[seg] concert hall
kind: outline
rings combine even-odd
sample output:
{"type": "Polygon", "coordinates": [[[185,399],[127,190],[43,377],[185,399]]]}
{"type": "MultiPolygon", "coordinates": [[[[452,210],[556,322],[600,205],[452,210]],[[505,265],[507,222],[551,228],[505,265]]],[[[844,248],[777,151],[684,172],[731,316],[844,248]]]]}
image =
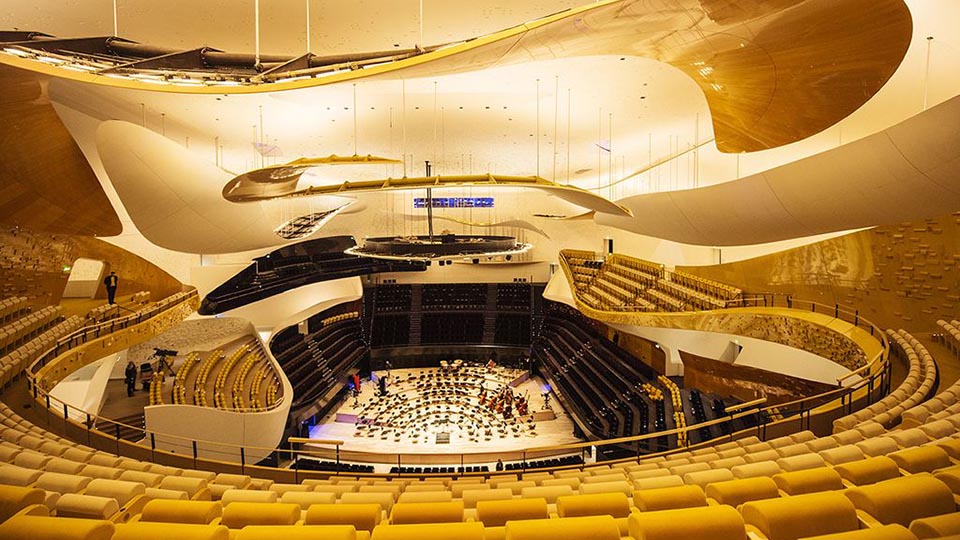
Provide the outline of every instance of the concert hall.
{"type": "Polygon", "coordinates": [[[10,2],[0,12],[0,540],[954,540],[960,538],[960,4],[954,0],[115,0],[10,2]]]}

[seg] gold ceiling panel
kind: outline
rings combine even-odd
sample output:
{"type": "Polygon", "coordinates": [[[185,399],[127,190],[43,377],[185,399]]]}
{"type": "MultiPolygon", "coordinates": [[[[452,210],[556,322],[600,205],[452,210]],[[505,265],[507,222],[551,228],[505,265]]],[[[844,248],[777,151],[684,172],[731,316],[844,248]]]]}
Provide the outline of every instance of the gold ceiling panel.
{"type": "Polygon", "coordinates": [[[405,59],[357,69],[345,69],[312,79],[306,71],[294,80],[232,86],[180,86],[73,71],[8,54],[0,54],[0,62],[52,75],[104,85],[181,93],[253,93],[319,86],[372,77],[396,79],[434,76],[531,61],[590,55],[640,56],[666,62],[688,74],[702,90],[711,111],[717,147],[724,152],[758,151],[801,140],[838,122],[869,100],[894,73],[907,51],[912,31],[912,17],[903,0],[609,0],[571,9],[518,26],[405,59]]]}
{"type": "Polygon", "coordinates": [[[37,74],[0,65],[0,137],[0,148],[4,154],[0,162],[0,221],[5,226],[17,226],[40,232],[86,235],[112,236],[122,233],[122,225],[92,169],[76,143],[58,117],[46,94],[46,86],[37,74]]]}

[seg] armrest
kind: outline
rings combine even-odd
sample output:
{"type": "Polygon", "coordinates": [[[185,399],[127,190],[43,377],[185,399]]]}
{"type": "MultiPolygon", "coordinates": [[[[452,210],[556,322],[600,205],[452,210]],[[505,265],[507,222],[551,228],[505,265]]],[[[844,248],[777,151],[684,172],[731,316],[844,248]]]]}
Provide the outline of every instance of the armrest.
{"type": "Polygon", "coordinates": [[[867,513],[861,510],[857,509],[856,511],[857,517],[861,524],[861,529],[872,528],[876,528],[884,525],[875,518],[867,513]]]}

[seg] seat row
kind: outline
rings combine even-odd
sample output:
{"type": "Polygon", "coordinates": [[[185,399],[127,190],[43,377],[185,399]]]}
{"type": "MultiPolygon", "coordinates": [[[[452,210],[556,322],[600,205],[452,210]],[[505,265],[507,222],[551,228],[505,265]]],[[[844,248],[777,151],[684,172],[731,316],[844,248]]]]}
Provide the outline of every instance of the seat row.
{"type": "Polygon", "coordinates": [[[887,330],[893,351],[908,361],[909,368],[906,378],[895,390],[879,401],[865,408],[834,421],[834,432],[855,427],[866,422],[876,421],[889,427],[897,423],[904,412],[924,402],[932,390],[937,378],[937,367],[932,357],[925,347],[911,335],[903,330],[896,331],[887,330]]]}
{"type": "Polygon", "coordinates": [[[28,309],[29,305],[26,297],[20,296],[15,297],[7,297],[0,300],[0,322],[6,322],[16,318],[22,313],[28,309]]]}
{"type": "Polygon", "coordinates": [[[89,321],[95,323],[103,322],[118,317],[120,314],[120,309],[118,304],[102,304],[90,309],[84,317],[89,321]]]}
{"type": "Polygon", "coordinates": [[[62,309],[58,306],[47,306],[37,311],[27,314],[8,323],[0,328],[0,350],[8,352],[20,346],[50,327],[62,321],[62,309]]]}
{"type": "Polygon", "coordinates": [[[941,333],[934,334],[934,338],[950,350],[955,356],[960,356],[960,321],[956,320],[947,321],[938,319],[937,324],[941,329],[941,333]]]}
{"type": "Polygon", "coordinates": [[[44,352],[56,346],[57,340],[74,332],[83,326],[84,320],[78,316],[72,316],[49,329],[0,358],[0,387],[5,386],[34,362],[44,352]]]}

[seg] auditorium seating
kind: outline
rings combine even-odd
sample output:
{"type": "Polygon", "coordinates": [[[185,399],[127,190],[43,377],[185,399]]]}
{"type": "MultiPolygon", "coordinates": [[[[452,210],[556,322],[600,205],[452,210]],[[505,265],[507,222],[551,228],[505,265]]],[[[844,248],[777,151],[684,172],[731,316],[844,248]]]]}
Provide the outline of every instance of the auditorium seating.
{"type": "Polygon", "coordinates": [[[937,371],[936,364],[928,351],[910,334],[902,330],[898,331],[887,330],[892,352],[907,360],[909,368],[906,378],[899,387],[879,401],[850,415],[837,419],[834,423],[834,430],[838,431],[856,427],[865,422],[878,422],[889,427],[899,422],[902,414],[925,400],[933,389],[937,379],[937,371]]]}
{"type": "Polygon", "coordinates": [[[309,334],[300,334],[296,325],[283,329],[274,336],[270,345],[273,354],[293,386],[293,402],[290,415],[297,416],[299,410],[313,406],[319,401],[329,401],[333,394],[345,388],[347,379],[356,369],[357,365],[369,349],[363,337],[359,312],[349,311],[345,313],[326,311],[308,319],[309,334]]]}
{"type": "MultiPolygon", "coordinates": [[[[762,443],[754,436],[704,449],[710,471],[738,470],[720,465],[724,452],[751,455],[773,451],[779,458],[769,461],[768,474],[699,484],[696,472],[685,472],[674,488],[648,482],[650,478],[675,478],[692,464],[682,453],[653,459],[584,467],[577,477],[578,490],[562,484],[567,495],[551,495],[545,490],[555,479],[574,478],[559,471],[524,475],[530,485],[511,495],[506,506],[493,499],[476,500],[474,493],[495,491],[488,486],[507,485],[494,474],[480,479],[472,491],[468,482],[455,491],[449,478],[415,484],[406,479],[379,480],[336,476],[327,481],[305,481],[298,487],[251,481],[248,477],[164,468],[161,485],[174,488],[174,479],[195,477],[198,486],[206,482],[231,487],[219,492],[218,501],[201,502],[211,491],[196,491],[198,506],[160,497],[175,489],[155,489],[135,480],[99,481],[86,475],[101,474],[88,463],[109,459],[122,477],[137,478],[138,461],[120,459],[55,436],[26,422],[6,406],[0,406],[0,451],[7,452],[0,467],[0,496],[12,519],[0,525],[0,535],[26,530],[62,532],[65,520],[92,519],[113,537],[125,526],[123,516],[133,517],[132,525],[171,521],[209,526],[215,523],[238,535],[255,522],[283,534],[342,516],[340,523],[347,520],[358,490],[379,500],[383,485],[390,500],[376,518],[351,518],[355,531],[390,537],[402,523],[423,524],[426,529],[410,528],[410,535],[426,535],[439,521],[472,519],[481,537],[516,537],[510,523],[531,524],[515,531],[529,538],[556,538],[572,530],[581,535],[594,528],[611,538],[744,538],[749,530],[755,538],[790,539],[822,534],[846,534],[858,530],[886,535],[895,524],[914,531],[940,531],[954,533],[959,467],[947,450],[960,448],[955,428],[946,437],[934,439],[918,428],[911,437],[908,430],[886,430],[881,426],[873,437],[863,435],[866,426],[819,438],[806,431],[762,443]],[[791,472],[784,468],[793,457],[820,455],[855,440],[867,450],[873,441],[894,440],[887,455],[862,458],[836,466],[824,461],[817,467],[791,472]],[[20,454],[52,455],[82,467],[75,473],[30,472],[20,454]],[[329,486],[343,488],[319,497],[326,502],[302,505],[281,500],[280,493],[310,493],[329,486]],[[23,520],[50,514],[58,517],[36,522],[23,520]],[[449,503],[403,502],[442,498],[449,503]],[[583,530],[585,518],[603,519],[583,530]],[[331,496],[335,497],[337,511],[328,512],[331,496]],[[647,476],[653,470],[668,476],[647,476]]],[[[508,483],[515,483],[518,475],[504,476],[508,483]]]]}
{"type": "Polygon", "coordinates": [[[933,337],[947,348],[956,356],[960,357],[960,321],[956,320],[947,321],[938,319],[937,324],[942,331],[938,333],[934,333],[933,337]]]}
{"type": "MultiPolygon", "coordinates": [[[[665,538],[765,538],[773,540],[829,535],[825,538],[903,538],[958,534],[956,499],[960,494],[960,416],[947,406],[925,415],[900,413],[905,420],[899,427],[868,420],[819,438],[806,430],[763,442],[754,436],[661,456],[563,468],[532,473],[482,474],[475,489],[448,476],[420,482],[341,474],[291,485],[242,475],[169,467],[118,457],[57,436],[21,418],[15,411],[0,403],[0,517],[11,517],[0,524],[0,537],[107,538],[229,538],[327,537],[334,538],[665,538]],[[317,501],[294,502],[299,493],[317,495],[317,501]],[[476,495],[496,491],[493,499],[476,495]]],[[[582,326],[555,322],[557,347],[577,345],[591,365],[611,361],[609,344],[588,335],[572,333],[582,326]]],[[[917,355],[916,390],[922,394],[915,408],[928,402],[956,403],[955,384],[927,400],[935,382],[923,391],[928,372],[916,341],[903,331],[893,333],[917,355]]],[[[649,380],[634,391],[648,397],[659,389],[661,400],[676,406],[675,383],[649,380]]],[[[621,366],[607,374],[609,383],[625,368],[621,366]]]]}
{"type": "MultiPolygon", "coordinates": [[[[596,435],[605,438],[634,435],[686,426],[683,397],[679,388],[666,377],[657,379],[654,373],[617,346],[591,331],[588,323],[575,311],[566,306],[550,303],[539,335],[533,344],[532,353],[545,377],[559,394],[566,407],[596,435]],[[671,399],[665,401],[664,388],[671,399]]],[[[687,433],[681,433],[646,443],[649,452],[686,442],[687,433]]],[[[701,409],[704,418],[721,416],[723,411],[701,409]]],[[[692,434],[697,441],[711,439],[710,432],[707,428],[703,433],[692,434]]]]}
{"type": "Polygon", "coordinates": [[[668,272],[661,265],[619,254],[611,254],[600,262],[593,253],[573,250],[563,250],[560,255],[570,270],[579,296],[595,309],[618,311],[681,311],[721,309],[739,302],[742,297],[742,290],[729,285],[682,272],[668,272]]]}

